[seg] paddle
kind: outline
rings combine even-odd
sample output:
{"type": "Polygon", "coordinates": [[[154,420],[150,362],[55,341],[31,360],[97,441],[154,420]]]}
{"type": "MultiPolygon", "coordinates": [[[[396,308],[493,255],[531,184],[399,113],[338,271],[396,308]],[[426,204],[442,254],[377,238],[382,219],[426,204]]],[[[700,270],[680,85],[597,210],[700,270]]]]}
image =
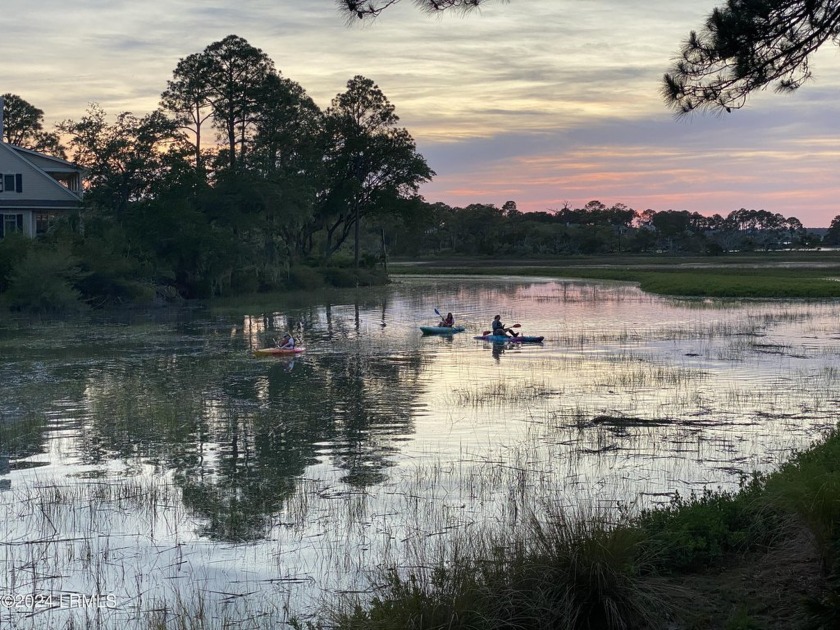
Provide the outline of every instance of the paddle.
{"type": "MultiPolygon", "coordinates": [[[[491,335],[494,333],[491,331],[483,331],[483,336],[491,335]]],[[[521,324],[517,323],[509,327],[510,328],[521,328],[521,324]]],[[[504,329],[507,330],[509,329],[504,329]]]]}
{"type": "Polygon", "coordinates": [[[455,325],[453,324],[446,323],[450,320],[445,320],[444,318],[437,308],[435,308],[434,311],[438,316],[441,320],[439,326],[446,327],[452,328],[455,325]]]}

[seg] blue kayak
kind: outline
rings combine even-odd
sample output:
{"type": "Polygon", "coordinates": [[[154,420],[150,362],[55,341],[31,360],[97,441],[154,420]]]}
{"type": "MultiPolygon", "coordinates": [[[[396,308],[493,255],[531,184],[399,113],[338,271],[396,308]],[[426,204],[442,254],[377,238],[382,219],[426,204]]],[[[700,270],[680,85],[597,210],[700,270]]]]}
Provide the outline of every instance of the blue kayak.
{"type": "Polygon", "coordinates": [[[520,335],[516,337],[510,337],[503,335],[482,335],[474,337],[474,339],[487,341],[495,343],[539,343],[543,342],[544,338],[543,336],[530,336],[520,335]]]}
{"type": "Polygon", "coordinates": [[[435,334],[440,335],[448,335],[463,332],[466,328],[459,326],[448,327],[440,326],[419,326],[422,333],[426,335],[431,335],[435,334]]]}

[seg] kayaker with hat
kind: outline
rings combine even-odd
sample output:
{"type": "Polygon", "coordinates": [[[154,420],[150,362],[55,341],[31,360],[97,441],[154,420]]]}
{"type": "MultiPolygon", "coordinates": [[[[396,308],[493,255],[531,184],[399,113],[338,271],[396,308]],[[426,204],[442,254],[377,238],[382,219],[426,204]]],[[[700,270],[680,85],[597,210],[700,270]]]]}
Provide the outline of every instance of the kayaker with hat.
{"type": "Polygon", "coordinates": [[[515,337],[519,335],[511,329],[506,327],[501,321],[501,316],[497,314],[494,318],[491,326],[492,336],[511,336],[515,337]]]}

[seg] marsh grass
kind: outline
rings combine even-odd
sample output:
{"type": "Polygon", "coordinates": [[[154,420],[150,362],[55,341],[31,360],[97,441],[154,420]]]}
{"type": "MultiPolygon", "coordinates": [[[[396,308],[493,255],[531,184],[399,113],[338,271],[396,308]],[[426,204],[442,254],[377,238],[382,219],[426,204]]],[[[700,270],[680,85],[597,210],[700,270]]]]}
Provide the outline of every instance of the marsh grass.
{"type": "Polygon", "coordinates": [[[544,379],[540,380],[523,379],[512,382],[501,380],[480,388],[460,388],[446,394],[447,401],[460,407],[478,407],[511,404],[529,407],[535,400],[553,394],[547,386],[544,379]]]}
{"type": "MultiPolygon", "coordinates": [[[[840,297],[840,283],[836,280],[840,272],[840,263],[836,256],[815,254],[807,256],[788,254],[757,256],[728,256],[711,261],[707,258],[693,261],[689,258],[620,257],[600,259],[582,258],[573,264],[537,265],[515,264],[516,275],[546,278],[597,279],[639,283],[641,290],[659,295],[728,298],[802,298],[819,299],[840,297]],[[785,264],[796,260],[796,265],[785,264]]],[[[392,274],[435,274],[511,275],[513,265],[493,267],[485,263],[480,267],[472,266],[469,261],[448,261],[440,266],[392,266],[392,274]]]]}
{"type": "MultiPolygon", "coordinates": [[[[330,615],[330,622],[343,629],[452,628],[597,628],[610,629],[674,627],[674,620],[687,621],[694,612],[680,607],[687,595],[658,576],[681,575],[723,567],[738,558],[783,544],[801,518],[815,535],[829,572],[837,559],[840,485],[836,483],[840,446],[840,434],[835,430],[807,451],[800,453],[774,474],[745,477],[738,491],[709,490],[685,498],[675,493],[669,504],[659,509],[622,510],[623,516],[568,511],[543,503],[539,512],[531,512],[524,527],[507,531],[480,529],[450,548],[447,557],[427,557],[412,566],[382,568],[376,593],[368,602],[357,601],[330,615]]],[[[815,627],[825,627],[840,616],[837,593],[830,591],[823,596],[816,594],[801,606],[801,615],[809,615],[815,627]]],[[[736,602],[741,620],[750,621],[745,611],[750,601],[736,602]]]]}
{"type": "Polygon", "coordinates": [[[632,275],[643,291],[662,295],[704,297],[771,298],[829,298],[840,297],[840,284],[835,279],[825,277],[825,271],[783,269],[767,270],[713,270],[674,272],[643,272],[632,275]]]}
{"type": "Polygon", "coordinates": [[[404,569],[391,567],[380,574],[378,592],[367,605],[357,602],[334,614],[331,621],[341,628],[391,629],[416,628],[490,628],[511,627],[526,629],[575,628],[634,628],[653,621],[660,610],[667,590],[651,581],[638,582],[637,551],[640,541],[638,530],[609,523],[603,515],[578,513],[572,518],[543,504],[539,518],[533,512],[517,532],[495,532],[486,528],[450,547],[449,556],[404,569]]]}

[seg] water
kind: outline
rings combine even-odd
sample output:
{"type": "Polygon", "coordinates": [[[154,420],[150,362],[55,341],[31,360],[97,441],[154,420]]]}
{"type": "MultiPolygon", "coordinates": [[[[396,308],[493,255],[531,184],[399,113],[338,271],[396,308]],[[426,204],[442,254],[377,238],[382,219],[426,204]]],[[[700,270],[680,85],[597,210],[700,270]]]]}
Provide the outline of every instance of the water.
{"type": "Polygon", "coordinates": [[[514,532],[531,513],[540,515],[548,503],[560,509],[640,509],[704,487],[734,489],[746,473],[771,470],[834,424],[838,408],[839,304],[833,302],[669,300],[646,295],[628,285],[525,278],[403,278],[388,288],[284,298],[266,310],[246,307],[98,316],[86,322],[53,324],[7,321],[0,329],[0,623],[22,628],[63,627],[70,620],[91,627],[144,627],[150,616],[165,620],[204,607],[208,618],[271,627],[312,612],[324,596],[368,591],[381,565],[423,566],[446,554],[454,539],[489,529],[514,532]],[[506,324],[522,323],[522,333],[546,337],[543,345],[500,346],[474,340],[498,312],[506,324]],[[254,359],[249,352],[289,329],[307,349],[299,357],[254,359]],[[452,312],[467,331],[450,337],[422,336],[417,326],[436,323],[435,309],[452,312]]]}

